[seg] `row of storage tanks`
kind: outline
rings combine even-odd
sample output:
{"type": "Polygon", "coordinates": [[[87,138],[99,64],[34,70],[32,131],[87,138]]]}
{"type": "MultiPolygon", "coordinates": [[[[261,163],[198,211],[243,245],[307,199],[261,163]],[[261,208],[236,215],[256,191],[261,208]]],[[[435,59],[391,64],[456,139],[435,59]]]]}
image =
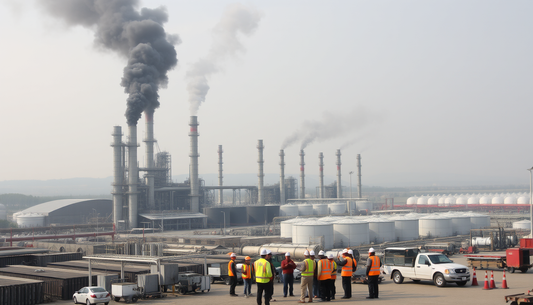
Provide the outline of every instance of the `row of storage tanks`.
{"type": "Polygon", "coordinates": [[[357,211],[370,211],[374,208],[372,202],[366,201],[352,201],[348,202],[321,203],[311,204],[288,204],[280,206],[279,216],[290,216],[294,217],[301,216],[324,215],[339,215],[357,211]]]}
{"type": "Polygon", "coordinates": [[[409,205],[416,205],[445,206],[460,205],[483,204],[530,204],[530,195],[527,193],[486,193],[484,194],[468,194],[462,195],[458,194],[452,195],[440,195],[414,196],[408,198],[406,204],[409,205]]]}
{"type": "Polygon", "coordinates": [[[422,237],[443,237],[469,234],[471,229],[478,229],[490,226],[490,216],[471,212],[461,213],[450,212],[427,215],[414,213],[402,215],[362,216],[347,216],[339,217],[331,216],[319,218],[295,218],[280,222],[280,237],[292,237],[292,242],[296,244],[308,244],[321,243],[326,250],[340,247],[357,246],[374,242],[379,243],[386,242],[416,240],[422,237]]]}

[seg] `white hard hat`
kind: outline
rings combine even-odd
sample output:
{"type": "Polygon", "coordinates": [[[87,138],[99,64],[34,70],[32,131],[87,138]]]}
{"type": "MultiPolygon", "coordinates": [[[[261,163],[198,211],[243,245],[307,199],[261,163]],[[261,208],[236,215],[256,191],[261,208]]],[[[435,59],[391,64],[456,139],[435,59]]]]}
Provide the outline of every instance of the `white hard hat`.
{"type": "Polygon", "coordinates": [[[235,253],[231,253],[230,257],[236,257],[236,254],[235,253]]]}
{"type": "Polygon", "coordinates": [[[262,249],[260,255],[267,255],[268,253],[267,254],[267,249],[262,249]]]}
{"type": "Polygon", "coordinates": [[[352,255],[353,255],[353,250],[349,249],[351,250],[348,250],[348,253],[352,255]]]}
{"type": "Polygon", "coordinates": [[[375,253],[375,249],[373,248],[369,248],[368,252],[371,253],[375,253]]]}
{"type": "Polygon", "coordinates": [[[309,256],[310,254],[308,250],[305,250],[304,255],[305,256],[309,256]]]}
{"type": "Polygon", "coordinates": [[[320,250],[318,254],[319,255],[324,255],[324,251],[322,250],[320,250]]]}
{"type": "Polygon", "coordinates": [[[285,255],[286,257],[290,257],[290,253],[288,251],[285,255]]]}
{"type": "Polygon", "coordinates": [[[346,249],[345,248],[342,252],[343,254],[348,253],[348,250],[346,249]]]}
{"type": "Polygon", "coordinates": [[[310,252],[310,256],[315,256],[315,253],[312,249],[310,252]]]}
{"type": "Polygon", "coordinates": [[[271,250],[267,249],[266,252],[267,250],[267,254],[271,254],[272,253],[271,250]]]}
{"type": "Polygon", "coordinates": [[[328,259],[333,259],[334,258],[332,253],[328,254],[328,259]]]}

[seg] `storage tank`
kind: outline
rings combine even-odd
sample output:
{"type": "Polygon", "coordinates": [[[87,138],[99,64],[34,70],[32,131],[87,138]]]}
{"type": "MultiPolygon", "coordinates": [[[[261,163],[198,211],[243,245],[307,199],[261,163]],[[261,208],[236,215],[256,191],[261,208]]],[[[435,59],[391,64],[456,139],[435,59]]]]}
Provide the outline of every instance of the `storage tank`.
{"type": "Polygon", "coordinates": [[[5,205],[4,204],[0,204],[0,220],[7,220],[7,209],[5,205]]]}
{"type": "Polygon", "coordinates": [[[520,220],[522,221],[513,222],[512,226],[513,228],[514,229],[518,229],[528,231],[530,231],[531,227],[531,222],[528,220],[520,220]]]}
{"type": "Polygon", "coordinates": [[[471,225],[471,221],[470,217],[463,214],[449,212],[442,215],[450,218],[452,223],[453,229],[453,235],[465,235],[470,234],[471,225]]]}
{"type": "Polygon", "coordinates": [[[479,202],[481,204],[491,204],[492,202],[492,197],[487,195],[483,195],[485,196],[480,197],[479,202]]]}
{"type": "Polygon", "coordinates": [[[427,205],[428,203],[428,198],[425,196],[421,196],[423,197],[419,197],[417,200],[417,205],[427,205]]]}
{"type": "Polygon", "coordinates": [[[437,204],[439,206],[443,206],[447,203],[445,202],[446,200],[446,196],[443,195],[439,197],[439,200],[437,204]]]}
{"type": "Polygon", "coordinates": [[[517,198],[517,204],[529,204],[530,202],[530,198],[527,196],[523,196],[523,195],[517,198]]]}
{"type": "Polygon", "coordinates": [[[504,200],[504,204],[517,204],[517,198],[514,196],[506,196],[504,200]]]}
{"type": "Polygon", "coordinates": [[[375,242],[379,243],[389,241],[396,241],[395,232],[395,222],[391,220],[378,218],[368,218],[367,220],[369,224],[369,236],[370,242],[375,242]]]}
{"type": "Polygon", "coordinates": [[[487,227],[490,227],[490,216],[481,214],[474,213],[470,212],[471,213],[465,213],[465,216],[469,216],[470,217],[471,225],[471,229],[479,229],[487,227]]]}
{"type": "Polygon", "coordinates": [[[357,211],[372,211],[373,209],[373,203],[369,201],[357,201],[356,203],[356,207],[357,211]]]}
{"type": "Polygon", "coordinates": [[[299,217],[283,221],[280,222],[280,237],[292,238],[292,226],[294,223],[303,222],[308,220],[310,219],[302,218],[297,218],[299,217]]]}
{"type": "Polygon", "coordinates": [[[418,198],[414,196],[415,197],[409,197],[406,202],[407,205],[416,205],[417,203],[418,198]]]}
{"type": "Polygon", "coordinates": [[[333,215],[344,214],[347,212],[347,204],[345,203],[332,203],[328,204],[329,213],[333,215]]]}
{"type": "Polygon", "coordinates": [[[479,203],[479,198],[476,196],[470,196],[468,199],[467,204],[470,205],[475,204],[479,204],[480,202],[479,203]]]}
{"type": "MultiPolygon", "coordinates": [[[[229,209],[230,213],[229,223],[227,223],[227,226],[243,226],[247,225],[248,218],[247,215],[246,207],[244,206],[234,206],[236,207],[232,207],[229,209]]],[[[219,213],[222,214],[224,213],[219,213]]]]}
{"type": "Polygon", "coordinates": [[[438,206],[438,197],[433,196],[431,197],[427,200],[427,204],[431,206],[438,206]]]}
{"type": "Polygon", "coordinates": [[[394,221],[395,232],[395,236],[397,241],[403,241],[414,240],[419,239],[419,222],[418,218],[407,217],[403,216],[394,216],[388,219],[394,221]]]}
{"type": "Polygon", "coordinates": [[[268,221],[267,214],[267,208],[268,207],[264,206],[254,205],[256,206],[248,206],[247,205],[246,210],[248,217],[248,224],[254,225],[261,224],[265,225],[268,221]]]}
{"type": "Polygon", "coordinates": [[[288,204],[280,206],[280,216],[295,216],[293,217],[299,216],[299,210],[297,205],[288,204]]]}
{"type": "Polygon", "coordinates": [[[298,206],[299,216],[309,216],[313,215],[313,206],[310,204],[301,204],[299,205],[298,206]]]}
{"type": "Polygon", "coordinates": [[[33,213],[27,213],[23,214],[19,214],[17,217],[17,223],[18,227],[23,228],[37,227],[41,227],[45,225],[45,216],[41,214],[33,213]]]}
{"type": "Polygon", "coordinates": [[[326,204],[314,204],[312,205],[313,209],[313,215],[317,215],[324,216],[329,214],[328,211],[328,205],[326,204]]]}
{"type": "Polygon", "coordinates": [[[292,226],[292,240],[293,244],[322,244],[324,247],[324,249],[332,249],[334,240],[333,228],[333,224],[320,221],[316,220],[309,220],[304,222],[294,223],[292,226]]]}
{"type": "Polygon", "coordinates": [[[461,196],[457,197],[455,204],[458,205],[467,205],[468,201],[468,198],[464,196],[461,196]]]}
{"type": "Polygon", "coordinates": [[[504,198],[500,196],[494,196],[492,199],[491,204],[503,204],[504,202],[504,198]]]}
{"type": "Polygon", "coordinates": [[[433,237],[431,238],[440,237],[445,237],[452,236],[453,234],[452,222],[450,218],[445,217],[438,215],[432,215],[430,216],[426,216],[419,219],[419,235],[422,237],[433,237]]]}
{"type": "Polygon", "coordinates": [[[341,247],[358,246],[362,244],[369,244],[369,223],[362,221],[346,218],[337,221],[333,223],[334,237],[334,247],[341,247]]]}
{"type": "Polygon", "coordinates": [[[456,198],[453,196],[448,196],[445,200],[444,206],[448,206],[455,205],[456,201],[456,198]]]}

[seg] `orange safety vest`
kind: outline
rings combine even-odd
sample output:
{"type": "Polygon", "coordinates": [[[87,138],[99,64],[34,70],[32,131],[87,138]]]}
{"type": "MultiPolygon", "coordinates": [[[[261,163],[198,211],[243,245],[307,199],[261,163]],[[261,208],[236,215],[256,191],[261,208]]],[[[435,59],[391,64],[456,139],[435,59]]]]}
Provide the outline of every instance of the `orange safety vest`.
{"type": "Polygon", "coordinates": [[[245,279],[251,279],[251,265],[243,264],[242,267],[242,278],[245,279]]]}
{"type": "Polygon", "coordinates": [[[369,276],[373,276],[380,275],[380,261],[379,257],[375,256],[370,256],[370,257],[372,261],[372,265],[370,270],[368,274],[369,276]]]}
{"type": "Polygon", "coordinates": [[[326,280],[331,279],[331,277],[332,265],[328,259],[321,259],[319,262],[319,263],[321,267],[321,272],[318,276],[318,280],[326,280]]]}
{"type": "Polygon", "coordinates": [[[342,268],[341,271],[341,276],[345,277],[346,276],[351,277],[353,273],[353,265],[357,266],[357,262],[353,259],[350,257],[345,257],[345,258],[347,262],[342,268]]]}
{"type": "Polygon", "coordinates": [[[230,260],[230,262],[228,264],[228,274],[231,278],[232,277],[237,275],[233,274],[232,266],[235,262],[234,260],[230,260]]]}
{"type": "Polygon", "coordinates": [[[331,279],[334,280],[336,279],[337,271],[337,265],[335,261],[333,260],[330,261],[330,262],[332,269],[331,275],[331,279]]]}

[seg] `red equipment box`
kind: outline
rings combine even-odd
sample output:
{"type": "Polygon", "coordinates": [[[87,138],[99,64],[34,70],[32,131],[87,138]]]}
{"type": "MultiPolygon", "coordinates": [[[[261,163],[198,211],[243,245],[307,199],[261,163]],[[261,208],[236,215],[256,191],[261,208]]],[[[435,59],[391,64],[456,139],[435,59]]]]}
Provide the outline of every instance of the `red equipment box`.
{"type": "Polygon", "coordinates": [[[533,238],[524,238],[520,239],[520,248],[528,248],[533,249],[533,238]]]}

